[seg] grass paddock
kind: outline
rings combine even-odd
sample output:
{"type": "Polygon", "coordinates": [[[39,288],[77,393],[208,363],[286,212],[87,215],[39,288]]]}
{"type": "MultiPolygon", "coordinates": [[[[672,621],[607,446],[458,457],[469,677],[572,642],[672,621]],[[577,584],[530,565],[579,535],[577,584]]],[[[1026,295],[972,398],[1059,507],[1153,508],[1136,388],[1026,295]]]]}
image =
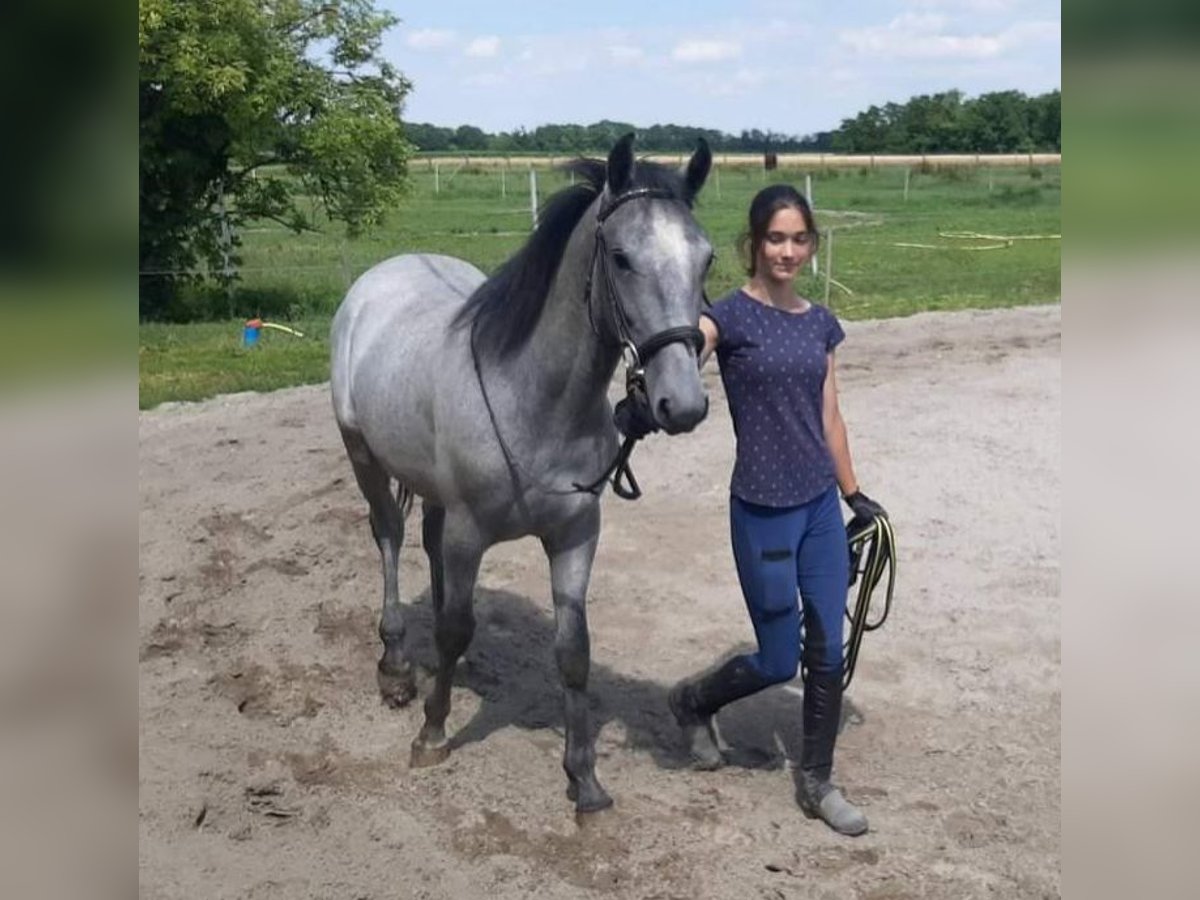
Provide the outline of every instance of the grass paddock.
{"type": "MultiPolygon", "coordinates": [[[[775,170],[716,167],[696,204],[696,214],[718,254],[706,286],[713,300],[743,282],[745,276],[736,245],[752,195],[768,182],[789,182],[803,189],[806,174],[811,175],[818,226],[827,235],[818,260],[820,275],[802,277],[798,290],[813,299],[824,302],[826,252],[831,241],[833,282],[828,285],[830,305],[839,316],[850,319],[901,316],[923,311],[1011,306],[1059,301],[1060,240],[1044,238],[1061,232],[1061,168],[1016,168],[775,170]],[[946,237],[965,232],[981,237],[946,237]]],[[[269,390],[328,378],[328,323],[351,281],[382,259],[404,252],[437,252],[462,257],[489,273],[521,245],[531,226],[529,172],[446,165],[435,175],[422,166],[413,166],[409,196],[380,228],[351,240],[334,223],[320,233],[294,234],[271,222],[259,223],[243,231],[241,281],[227,294],[209,286],[186,296],[176,313],[185,318],[197,310],[218,310],[224,320],[171,324],[142,324],[139,338],[140,407],[147,408],[168,400],[194,400],[236,390],[269,390]],[[266,330],[258,348],[241,347],[241,321],[256,314],[303,330],[304,339],[266,330]]],[[[570,183],[562,171],[537,171],[539,199],[570,183]]]]}

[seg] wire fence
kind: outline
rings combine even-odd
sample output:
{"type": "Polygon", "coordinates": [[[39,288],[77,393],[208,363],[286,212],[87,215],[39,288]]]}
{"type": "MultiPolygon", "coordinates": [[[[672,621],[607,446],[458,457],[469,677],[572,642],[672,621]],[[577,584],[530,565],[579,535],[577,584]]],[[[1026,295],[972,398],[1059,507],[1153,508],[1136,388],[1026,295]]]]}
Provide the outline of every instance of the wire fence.
{"type": "MultiPolygon", "coordinates": [[[[826,240],[805,287],[840,310],[867,310],[880,293],[896,293],[986,296],[1035,272],[1037,284],[1026,290],[1057,293],[1058,251],[1030,254],[1027,247],[1059,242],[1061,170],[1055,166],[1036,168],[961,167],[940,172],[908,167],[824,171],[781,168],[773,171],[725,167],[718,161],[711,171],[696,213],[719,250],[715,281],[733,283],[739,269],[728,252],[743,224],[750,197],[768,180],[791,182],[811,196],[826,240]],[[1014,253],[1022,257],[1019,263],[999,265],[978,260],[1014,253]],[[975,262],[950,262],[949,258],[973,258],[975,262]]],[[[234,268],[239,280],[220,283],[231,311],[243,297],[248,309],[274,289],[294,293],[305,309],[330,308],[360,275],[381,260],[406,251],[440,252],[460,256],[488,272],[511,254],[531,232],[542,200],[574,182],[571,174],[555,168],[528,168],[521,174],[458,162],[455,167],[411,171],[408,198],[388,224],[356,240],[334,233],[296,234],[282,225],[260,221],[241,229],[220,264],[187,269],[151,268],[139,270],[140,279],[201,277],[217,280],[234,268]]],[[[319,217],[319,204],[309,197],[319,217]]]]}

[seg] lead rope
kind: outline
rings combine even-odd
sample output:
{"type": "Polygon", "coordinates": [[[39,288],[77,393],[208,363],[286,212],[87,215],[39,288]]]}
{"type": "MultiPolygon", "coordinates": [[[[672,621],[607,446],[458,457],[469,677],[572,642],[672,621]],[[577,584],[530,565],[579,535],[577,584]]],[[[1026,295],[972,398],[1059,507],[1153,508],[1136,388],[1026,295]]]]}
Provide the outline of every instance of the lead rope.
{"type": "Polygon", "coordinates": [[[853,677],[864,633],[880,628],[886,621],[892,605],[896,568],[895,535],[891,524],[887,516],[876,516],[866,528],[851,537],[852,553],[850,587],[858,579],[858,592],[853,606],[847,605],[846,615],[850,622],[850,633],[845,649],[845,660],[843,678],[843,689],[848,687],[853,677]],[[872,595],[886,572],[887,584],[882,615],[874,622],[868,621],[872,595]],[[861,570],[858,565],[865,549],[865,558],[861,570]]]}
{"type": "MultiPolygon", "coordinates": [[[[599,495],[605,482],[611,475],[611,483],[615,494],[623,499],[630,500],[637,500],[643,495],[629,463],[630,458],[639,438],[626,436],[614,460],[594,482],[586,485],[579,482],[572,483],[575,491],[599,495]]],[[[630,356],[626,359],[626,395],[635,403],[648,403],[645,391],[644,375],[637,349],[630,342],[624,347],[630,356]]]]}

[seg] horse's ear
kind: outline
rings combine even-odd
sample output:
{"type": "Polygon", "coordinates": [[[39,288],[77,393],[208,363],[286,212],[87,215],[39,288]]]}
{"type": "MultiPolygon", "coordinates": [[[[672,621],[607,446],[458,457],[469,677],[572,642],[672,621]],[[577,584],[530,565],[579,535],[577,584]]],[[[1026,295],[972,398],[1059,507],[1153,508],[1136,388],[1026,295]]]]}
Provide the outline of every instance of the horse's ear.
{"type": "Polygon", "coordinates": [[[632,146],[634,139],[634,133],[630,132],[619,139],[610,152],[607,162],[607,184],[610,193],[614,195],[621,193],[632,179],[634,160],[632,146]]]}
{"type": "Polygon", "coordinates": [[[706,140],[702,136],[698,141],[698,147],[687,164],[685,176],[689,197],[694,197],[701,189],[709,173],[713,159],[711,151],[706,140]]]}

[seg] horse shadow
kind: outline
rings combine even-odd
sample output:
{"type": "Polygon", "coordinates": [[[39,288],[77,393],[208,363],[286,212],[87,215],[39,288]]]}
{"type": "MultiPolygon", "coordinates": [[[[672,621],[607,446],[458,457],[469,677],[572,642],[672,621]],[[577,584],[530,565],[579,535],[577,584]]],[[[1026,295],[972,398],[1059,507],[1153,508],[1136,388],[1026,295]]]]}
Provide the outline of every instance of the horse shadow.
{"type": "MultiPolygon", "coordinates": [[[[490,734],[511,725],[528,730],[563,730],[562,686],[553,653],[555,626],[552,612],[513,592],[477,588],[475,602],[476,628],[472,644],[458,666],[454,683],[475,693],[482,703],[469,722],[450,736],[451,749],[486,740],[490,734]]],[[[620,672],[592,660],[588,687],[593,737],[611,723],[619,723],[620,748],[649,754],[659,768],[670,770],[690,768],[690,761],[666,699],[670,685],[620,672]]],[[[798,682],[769,688],[726,707],[716,717],[727,765],[747,769],[779,770],[799,760],[802,741],[802,694],[798,682]]],[[[428,589],[406,606],[408,658],[430,674],[437,666],[432,609],[428,589]]],[[[847,698],[843,722],[862,718],[847,698]]],[[[729,656],[749,649],[739,645],[713,664],[718,665],[729,656]]]]}

